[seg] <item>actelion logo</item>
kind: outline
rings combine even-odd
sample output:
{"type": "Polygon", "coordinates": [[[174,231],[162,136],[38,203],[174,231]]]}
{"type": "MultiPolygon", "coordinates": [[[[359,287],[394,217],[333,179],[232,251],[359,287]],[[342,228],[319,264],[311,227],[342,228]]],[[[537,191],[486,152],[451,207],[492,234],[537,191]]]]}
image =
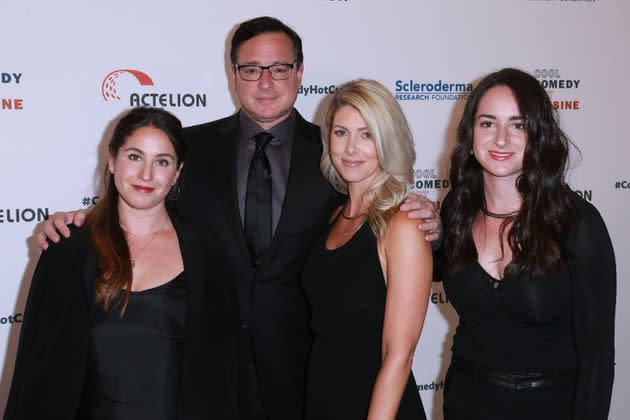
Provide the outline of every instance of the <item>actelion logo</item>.
{"type": "MultiPolygon", "coordinates": [[[[194,93],[175,93],[147,92],[146,90],[141,92],[133,92],[128,95],[129,106],[134,107],[142,106],[177,107],[206,107],[207,102],[207,98],[206,94],[194,93]]],[[[156,86],[153,80],[147,73],[134,69],[119,69],[111,72],[104,78],[101,84],[102,97],[106,102],[123,100],[125,95],[119,93],[120,85],[124,84],[127,89],[132,90],[134,85],[139,85],[142,87],[147,87],[156,86]],[[132,79],[132,86],[129,86],[129,79],[132,79]]]]}
{"type": "Polygon", "coordinates": [[[116,90],[116,83],[118,78],[122,75],[128,74],[135,78],[141,86],[154,85],[153,80],[146,74],[138,70],[126,69],[120,69],[110,72],[105,78],[102,83],[102,94],[105,101],[109,101],[111,99],[121,100],[121,99],[116,90]]]}
{"type": "Polygon", "coordinates": [[[395,83],[394,96],[399,101],[434,101],[432,100],[444,101],[463,100],[467,99],[473,89],[472,83],[452,82],[445,82],[441,80],[430,82],[418,82],[411,79],[409,80],[397,80],[395,83]]]}
{"type": "Polygon", "coordinates": [[[49,208],[25,208],[21,209],[17,208],[13,209],[6,209],[0,208],[0,224],[7,223],[23,223],[40,222],[48,219],[49,215],[49,208]]]}
{"type": "Polygon", "coordinates": [[[587,201],[591,202],[592,200],[592,196],[593,194],[591,189],[586,189],[584,190],[574,190],[578,195],[587,201]]]}

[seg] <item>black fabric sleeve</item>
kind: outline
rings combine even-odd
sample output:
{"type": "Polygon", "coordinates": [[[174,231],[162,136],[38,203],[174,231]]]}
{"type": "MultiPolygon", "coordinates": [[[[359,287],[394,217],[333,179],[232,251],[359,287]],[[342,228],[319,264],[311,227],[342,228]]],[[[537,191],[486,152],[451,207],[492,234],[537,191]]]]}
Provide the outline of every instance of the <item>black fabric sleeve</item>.
{"type": "Polygon", "coordinates": [[[60,245],[50,244],[49,249],[41,254],[32,278],[25,308],[14,369],[12,382],[3,419],[10,420],[16,418],[18,404],[20,400],[22,388],[25,380],[33,375],[30,369],[34,366],[33,359],[37,355],[33,353],[36,349],[35,342],[39,332],[45,325],[47,314],[41,314],[42,302],[49,293],[49,289],[54,286],[54,279],[57,269],[57,264],[64,253],[64,246],[60,245]]]}
{"type": "Polygon", "coordinates": [[[609,235],[603,220],[597,210],[590,204],[580,198],[576,200],[579,219],[575,237],[570,246],[569,265],[572,288],[571,294],[572,300],[573,331],[578,361],[578,372],[574,402],[573,420],[604,420],[608,418],[614,375],[614,338],[616,291],[616,271],[614,253],[609,235]]]}
{"type": "Polygon", "coordinates": [[[75,408],[65,404],[61,410],[63,396],[70,394],[77,388],[81,386],[80,379],[83,375],[80,358],[75,354],[82,349],[73,350],[79,347],[73,339],[78,325],[82,326],[83,318],[76,316],[84,312],[84,291],[78,280],[73,282],[81,268],[80,245],[82,233],[72,227],[72,238],[64,239],[58,244],[51,244],[46,252],[42,253],[38,262],[31,282],[23,319],[11,386],[3,418],[5,420],[15,420],[37,418],[64,418],[62,413],[68,413],[70,419],[75,408]],[[65,370],[69,366],[76,366],[76,372],[65,370]],[[58,405],[47,403],[50,401],[59,401],[58,405]]]}
{"type": "Polygon", "coordinates": [[[448,192],[443,201],[440,210],[440,218],[441,226],[440,237],[438,240],[439,244],[434,249],[432,243],[434,267],[433,276],[433,282],[440,282],[445,274],[449,264],[448,263],[443,244],[444,238],[444,234],[447,229],[447,221],[453,211],[452,198],[451,194],[448,192]]]}

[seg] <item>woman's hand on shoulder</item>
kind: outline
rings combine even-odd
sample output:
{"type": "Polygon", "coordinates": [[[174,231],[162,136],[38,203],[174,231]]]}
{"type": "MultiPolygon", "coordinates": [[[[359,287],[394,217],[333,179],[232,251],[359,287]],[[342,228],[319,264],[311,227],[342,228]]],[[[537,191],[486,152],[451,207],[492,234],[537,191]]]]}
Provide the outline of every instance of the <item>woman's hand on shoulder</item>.
{"type": "Polygon", "coordinates": [[[48,250],[49,245],[49,241],[53,243],[58,243],[61,239],[61,237],[68,238],[71,234],[69,225],[73,224],[78,227],[83,225],[86,216],[84,211],[78,210],[79,211],[57,212],[47,219],[34,235],[37,244],[42,251],[48,250]]]}
{"type": "Polygon", "coordinates": [[[411,192],[400,207],[400,210],[405,213],[409,219],[415,220],[417,228],[424,233],[427,240],[431,242],[439,240],[441,235],[441,222],[437,208],[435,203],[423,195],[412,193],[411,192]]]}

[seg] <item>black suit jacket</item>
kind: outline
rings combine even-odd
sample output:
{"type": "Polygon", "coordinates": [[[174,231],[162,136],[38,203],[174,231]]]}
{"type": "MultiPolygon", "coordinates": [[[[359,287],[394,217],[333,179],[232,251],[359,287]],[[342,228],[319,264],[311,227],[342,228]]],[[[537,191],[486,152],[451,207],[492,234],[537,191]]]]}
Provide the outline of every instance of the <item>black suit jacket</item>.
{"type": "MultiPolygon", "coordinates": [[[[91,245],[89,228],[73,228],[71,237],[51,246],[40,258],[32,280],[24,316],[13,379],[4,415],[4,420],[74,419],[80,404],[88,353],[89,315],[94,297],[94,282],[98,255],[91,245]]],[[[226,372],[220,360],[225,359],[228,349],[209,337],[208,331],[216,331],[219,336],[226,334],[223,321],[228,303],[226,292],[219,287],[220,283],[208,281],[207,259],[202,247],[182,225],[173,218],[183,258],[188,294],[188,308],[178,410],[178,419],[234,418],[226,403],[226,372]]]]}
{"type": "Polygon", "coordinates": [[[240,324],[236,327],[249,329],[263,402],[270,420],[294,420],[302,418],[306,367],[311,340],[308,325],[309,312],[299,282],[300,273],[311,247],[325,227],[329,216],[342,198],[321,174],[319,164],[322,151],[319,127],[306,121],[296,112],[296,118],[290,167],[281,217],[263,264],[257,271],[252,268],[238,208],[236,179],[236,147],[239,130],[239,114],[216,121],[186,129],[189,156],[183,174],[181,199],[176,202],[178,215],[189,224],[195,226],[205,239],[211,254],[213,274],[227,280],[235,290],[239,300],[240,324]]]}

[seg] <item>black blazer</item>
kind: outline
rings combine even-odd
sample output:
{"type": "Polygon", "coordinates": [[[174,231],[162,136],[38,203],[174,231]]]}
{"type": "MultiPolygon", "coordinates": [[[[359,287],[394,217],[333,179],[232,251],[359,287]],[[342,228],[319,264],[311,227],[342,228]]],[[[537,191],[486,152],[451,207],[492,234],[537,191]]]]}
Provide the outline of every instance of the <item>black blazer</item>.
{"type": "Polygon", "coordinates": [[[320,173],[319,164],[322,151],[319,127],[306,121],[296,112],[296,118],[290,167],[281,217],[262,267],[257,271],[252,268],[238,208],[236,178],[236,147],[239,130],[239,114],[216,121],[186,129],[189,156],[183,173],[181,199],[176,202],[178,215],[189,224],[195,226],[204,237],[212,258],[213,274],[227,280],[238,293],[242,326],[236,324],[235,328],[248,328],[250,331],[262,397],[267,414],[273,420],[294,420],[302,418],[306,367],[311,341],[308,325],[309,312],[299,282],[300,273],[310,249],[325,227],[329,216],[343,198],[320,173]]]}
{"type": "MultiPolygon", "coordinates": [[[[23,321],[13,379],[4,415],[4,420],[74,419],[80,402],[88,353],[89,315],[94,297],[94,282],[98,256],[90,242],[89,228],[73,228],[71,237],[51,246],[40,256],[31,284],[23,321]]],[[[175,218],[171,218],[176,229],[183,258],[188,290],[188,308],[177,418],[188,419],[232,418],[232,413],[226,405],[226,372],[222,364],[228,350],[224,345],[212,340],[207,331],[217,331],[219,337],[226,336],[223,320],[229,304],[225,290],[221,290],[218,283],[209,281],[206,259],[203,249],[190,233],[175,218]]]]}

